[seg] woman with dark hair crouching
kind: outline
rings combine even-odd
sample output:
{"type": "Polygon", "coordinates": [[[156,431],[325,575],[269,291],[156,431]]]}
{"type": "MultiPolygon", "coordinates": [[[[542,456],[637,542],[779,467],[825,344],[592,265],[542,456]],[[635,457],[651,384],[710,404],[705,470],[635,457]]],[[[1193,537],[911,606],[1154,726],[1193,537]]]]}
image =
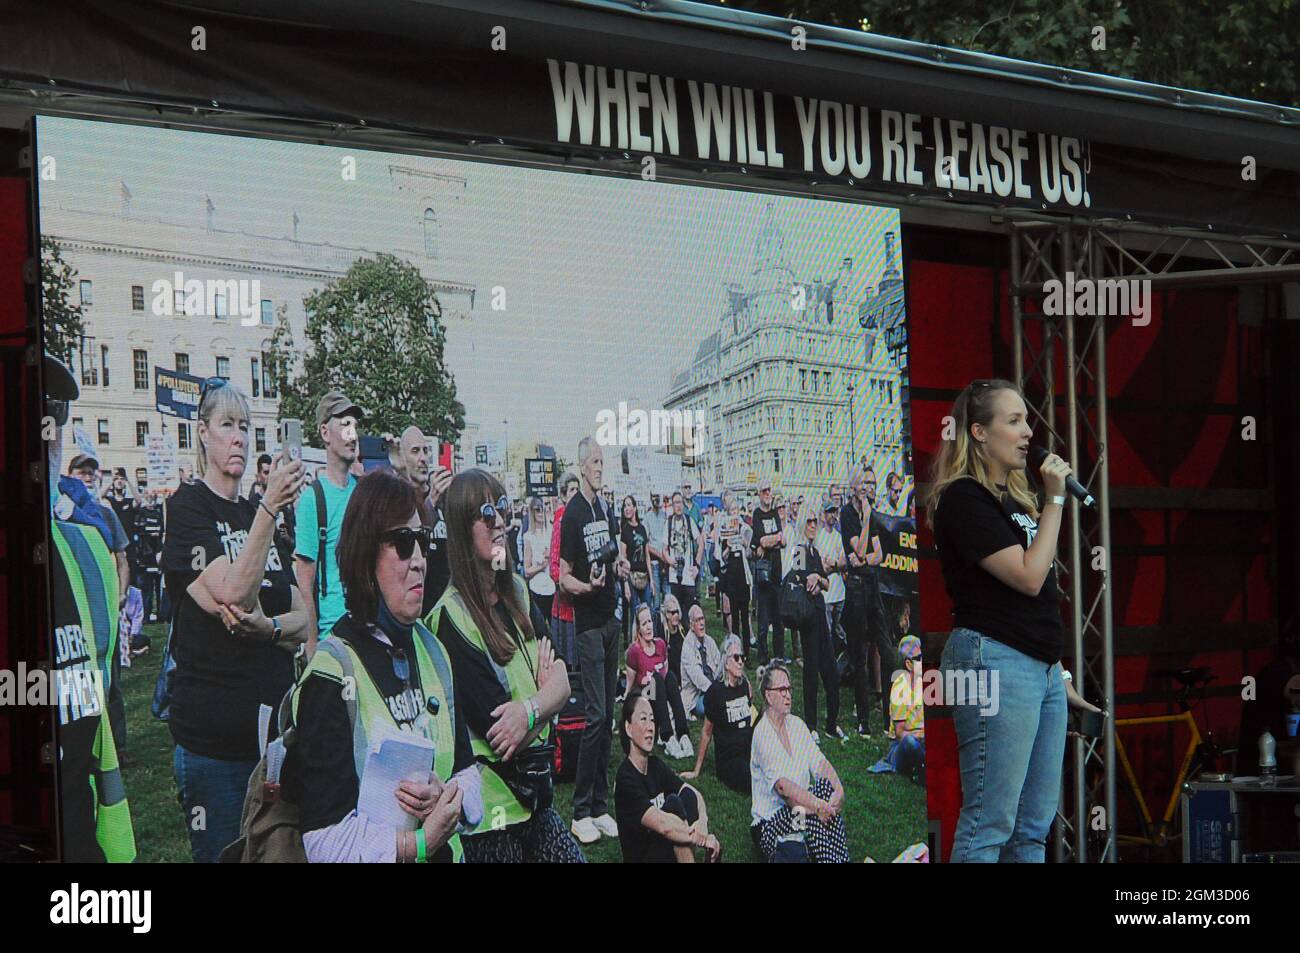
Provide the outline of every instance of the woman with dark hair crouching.
{"type": "Polygon", "coordinates": [[[552,720],[570,698],[570,685],[564,661],[557,657],[546,634],[547,626],[522,577],[514,573],[506,551],[505,516],[497,506],[506,494],[500,482],[483,470],[471,469],[455,476],[445,495],[451,583],[425,621],[449,652],[455,677],[457,714],[465,720],[475,758],[481,765],[484,819],[462,837],[468,862],[585,862],[579,846],[552,805],[554,746],[551,742],[552,720]]]}
{"type": "Polygon", "coordinates": [[[305,853],[310,862],[453,862],[463,859],[459,831],[479,821],[482,811],[478,774],[465,725],[456,708],[451,666],[443,648],[419,619],[433,529],[421,526],[418,497],[411,483],[381,470],[359,480],[344,515],[337,553],[346,611],[319,645],[292,697],[297,737],[287,754],[283,777],[286,797],[298,806],[305,853]],[[401,810],[389,813],[360,807],[361,780],[371,749],[390,738],[428,744],[428,782],[401,781],[392,794],[401,810]],[[411,821],[394,824],[404,813],[411,821]]]}
{"type": "Polygon", "coordinates": [[[624,703],[620,725],[627,744],[627,756],[617,772],[614,792],[616,817],[624,862],[694,863],[696,848],[703,848],[707,861],[715,862],[721,859],[721,846],[716,837],[709,833],[707,812],[703,797],[694,787],[685,783],[653,753],[656,733],[655,716],[651,702],[639,692],[631,691],[624,703]]]}
{"type": "Polygon", "coordinates": [[[975,380],[959,394],[952,411],[957,438],[945,442],[935,460],[927,508],[956,622],[939,662],[944,684],[966,683],[965,673],[979,673],[981,685],[975,698],[944,699],[951,706],[958,743],[963,802],[954,837],[951,862],[1044,862],[1046,838],[1057,808],[1067,730],[1067,706],[1097,710],[1069,688],[1061,665],[1062,627],[1059,609],[1060,595],[1053,566],[1071,466],[1054,454],[1048,454],[1040,470],[1046,499],[1041,507],[1025,476],[1031,432],[1025,400],[1011,381],[975,380]]]}
{"type": "Polygon", "coordinates": [[[752,838],[763,856],[770,862],[848,863],[850,859],[842,810],[845,792],[834,768],[821,752],[804,722],[791,712],[792,702],[790,672],[783,662],[773,662],[764,670],[762,682],[765,710],[754,732],[751,753],[752,838]]]}

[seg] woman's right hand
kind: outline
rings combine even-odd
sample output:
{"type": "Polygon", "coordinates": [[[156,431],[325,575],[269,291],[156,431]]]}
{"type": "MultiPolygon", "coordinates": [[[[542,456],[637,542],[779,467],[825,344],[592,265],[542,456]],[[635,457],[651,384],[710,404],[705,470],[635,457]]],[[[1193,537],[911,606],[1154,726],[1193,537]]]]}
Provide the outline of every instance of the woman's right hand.
{"type": "Polygon", "coordinates": [[[458,825],[462,810],[463,793],[458,785],[452,782],[443,786],[436,802],[424,819],[422,826],[425,832],[426,851],[431,852],[443,846],[450,838],[458,825]]]}
{"type": "Polygon", "coordinates": [[[1056,454],[1049,453],[1044,460],[1040,468],[1040,477],[1043,483],[1045,491],[1048,496],[1064,496],[1066,479],[1073,471],[1068,463],[1056,454]]]}
{"type": "Polygon", "coordinates": [[[305,469],[301,460],[290,460],[285,463],[283,457],[280,465],[273,468],[268,478],[266,491],[263,497],[263,502],[273,513],[296,501],[305,476],[305,469]]]}
{"type": "Polygon", "coordinates": [[[431,774],[431,782],[424,784],[405,780],[400,782],[394,793],[399,804],[406,813],[423,821],[435,806],[444,786],[435,774],[431,774]]]}

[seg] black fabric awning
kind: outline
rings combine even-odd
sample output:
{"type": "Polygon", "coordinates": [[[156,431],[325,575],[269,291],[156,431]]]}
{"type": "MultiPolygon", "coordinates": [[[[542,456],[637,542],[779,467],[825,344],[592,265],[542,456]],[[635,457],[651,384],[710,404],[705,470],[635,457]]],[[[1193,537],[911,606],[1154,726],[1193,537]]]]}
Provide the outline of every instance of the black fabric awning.
{"type": "MultiPolygon", "coordinates": [[[[0,82],[14,90],[91,94],[126,101],[238,112],[417,134],[448,142],[483,140],[552,155],[599,158],[637,173],[650,155],[660,175],[710,173],[722,180],[789,187],[792,182],[845,195],[856,189],[986,205],[1268,234],[1300,234],[1300,110],[1144,84],[671,0],[95,0],[0,0],[0,82]],[[728,155],[716,139],[726,133],[728,155]]],[[[184,121],[165,109],[157,118],[184,121]]]]}

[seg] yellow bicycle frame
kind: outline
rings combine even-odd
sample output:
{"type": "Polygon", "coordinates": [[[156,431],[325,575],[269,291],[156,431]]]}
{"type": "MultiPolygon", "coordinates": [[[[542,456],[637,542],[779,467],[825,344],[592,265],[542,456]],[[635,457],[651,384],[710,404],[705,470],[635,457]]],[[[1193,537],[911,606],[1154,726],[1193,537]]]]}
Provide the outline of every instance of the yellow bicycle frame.
{"type": "Polygon", "coordinates": [[[1133,845],[1163,846],[1167,843],[1178,799],[1194,757],[1203,739],[1191,710],[1175,715],[1169,715],[1120,719],[1115,720],[1115,747],[1127,782],[1134,795],[1147,830],[1152,831],[1151,837],[1115,834],[1118,842],[1133,845]],[[1189,731],[1188,745],[1178,772],[1164,813],[1158,824],[1153,825],[1151,814],[1119,734],[1119,729],[1123,727],[1162,724],[1170,725],[1185,724],[1189,731]]]}

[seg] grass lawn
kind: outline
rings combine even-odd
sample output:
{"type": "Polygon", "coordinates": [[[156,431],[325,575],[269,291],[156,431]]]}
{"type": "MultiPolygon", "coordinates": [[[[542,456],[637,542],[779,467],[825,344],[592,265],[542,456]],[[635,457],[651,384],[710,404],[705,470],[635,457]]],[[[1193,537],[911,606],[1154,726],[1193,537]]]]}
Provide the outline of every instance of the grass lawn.
{"type": "MultiPolygon", "coordinates": [[[[153,718],[149,708],[165,642],[165,626],[152,624],[145,629],[153,640],[153,650],[123,672],[128,721],[128,751],[123,770],[141,862],[188,862],[190,858],[184,819],[177,797],[172,768],[172,742],[166,724],[153,718]]],[[[889,748],[876,711],[872,724],[873,736],[865,740],[854,735],[845,744],[823,738],[823,747],[847,788],[844,813],[851,857],[858,862],[868,856],[886,863],[911,844],[925,839],[927,831],[925,789],[895,774],[869,774],[867,769],[889,748]]],[[[691,783],[704,795],[712,829],[724,847],[724,861],[741,862],[758,860],[749,834],[750,798],[723,787],[714,774],[714,753],[710,751],[700,778],[691,783]]],[[[583,848],[589,861],[620,862],[621,854],[617,839],[604,839],[583,848]]],[[[572,783],[556,786],[556,809],[566,821],[571,819],[572,783]]],[[[847,687],[841,689],[841,723],[848,731],[854,723],[852,693],[847,687]]],[[[802,712],[802,667],[793,666],[794,713],[802,712]]],[[[614,776],[623,757],[616,738],[609,768],[611,815],[614,776]]],[[[660,747],[656,753],[678,773],[692,769],[693,761],[669,759],[660,747]]],[[[721,623],[712,612],[709,621],[710,633],[721,643],[721,623]]],[[[692,742],[697,748],[702,721],[690,723],[692,742]]],[[[753,669],[748,673],[757,695],[757,681],[753,669]]]]}

